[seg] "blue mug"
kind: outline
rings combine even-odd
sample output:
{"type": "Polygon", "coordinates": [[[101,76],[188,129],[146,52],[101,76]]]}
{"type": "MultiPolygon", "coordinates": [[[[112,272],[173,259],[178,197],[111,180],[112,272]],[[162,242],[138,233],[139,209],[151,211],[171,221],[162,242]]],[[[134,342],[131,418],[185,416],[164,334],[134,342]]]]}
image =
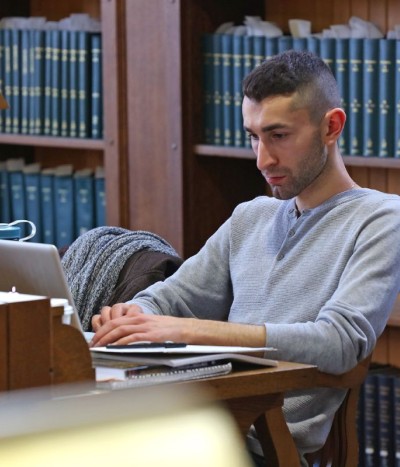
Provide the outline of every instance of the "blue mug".
{"type": "Polygon", "coordinates": [[[0,239],[7,240],[19,241],[23,241],[28,240],[34,236],[36,232],[36,227],[34,223],[30,221],[24,220],[18,220],[10,223],[0,223],[0,239]],[[31,228],[31,233],[27,236],[21,238],[21,228],[15,224],[26,223],[30,224],[31,228]]]}

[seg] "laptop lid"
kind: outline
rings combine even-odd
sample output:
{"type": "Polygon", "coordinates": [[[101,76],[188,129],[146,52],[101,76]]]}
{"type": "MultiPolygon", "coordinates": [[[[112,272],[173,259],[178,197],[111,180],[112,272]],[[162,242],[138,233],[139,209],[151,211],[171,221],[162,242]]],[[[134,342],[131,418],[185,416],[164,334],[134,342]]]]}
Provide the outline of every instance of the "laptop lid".
{"type": "Polygon", "coordinates": [[[0,291],[4,292],[8,292],[15,288],[15,291],[20,293],[44,296],[51,298],[63,298],[67,299],[74,310],[70,323],[82,332],[82,328],[72,295],[65,277],[58,250],[54,245],[38,243],[6,240],[0,240],[0,291]]]}

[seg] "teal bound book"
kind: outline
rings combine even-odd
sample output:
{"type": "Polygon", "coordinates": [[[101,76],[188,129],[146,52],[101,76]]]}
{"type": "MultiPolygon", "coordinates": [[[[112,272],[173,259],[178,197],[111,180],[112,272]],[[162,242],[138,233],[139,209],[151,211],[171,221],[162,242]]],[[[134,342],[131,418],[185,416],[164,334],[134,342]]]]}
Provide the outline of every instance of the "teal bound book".
{"type": "Polygon", "coordinates": [[[379,84],[379,118],[378,122],[379,126],[379,132],[378,153],[379,157],[393,157],[395,153],[394,135],[395,109],[395,82],[394,82],[396,62],[396,40],[392,39],[379,39],[379,76],[378,80],[379,84]]]}
{"type": "Polygon", "coordinates": [[[278,44],[278,53],[281,53],[285,51],[293,48],[293,40],[292,36],[286,35],[282,36],[281,35],[278,39],[277,46],[278,44]]]}
{"type": "Polygon", "coordinates": [[[363,85],[363,133],[362,154],[366,156],[378,156],[378,146],[379,106],[379,90],[377,85],[379,76],[379,39],[364,39],[363,46],[363,85]]]}
{"type": "Polygon", "coordinates": [[[100,166],[96,168],[95,173],[94,183],[95,201],[95,227],[108,225],[106,223],[106,206],[105,181],[104,168],[100,166]]]}
{"type": "Polygon", "coordinates": [[[43,242],[42,233],[42,218],[40,198],[41,194],[40,185],[40,164],[36,163],[26,165],[23,167],[24,181],[25,195],[26,219],[34,223],[36,230],[36,234],[32,237],[31,241],[36,242],[43,242]]]}
{"type": "Polygon", "coordinates": [[[61,39],[60,30],[55,29],[51,31],[51,107],[51,136],[60,136],[61,112],[60,114],[61,86],[61,64],[60,55],[61,39]]]}
{"type": "Polygon", "coordinates": [[[311,35],[306,38],[307,42],[307,50],[319,56],[320,54],[320,41],[322,40],[317,37],[311,35]]]}
{"type": "Polygon", "coordinates": [[[233,124],[233,115],[234,111],[233,96],[233,60],[232,35],[225,34],[221,36],[221,51],[222,55],[221,59],[222,63],[222,113],[223,117],[222,130],[222,144],[225,146],[233,146],[233,137],[234,133],[233,124]]]}
{"type": "Polygon", "coordinates": [[[91,127],[91,137],[95,139],[99,139],[103,137],[103,107],[102,76],[102,36],[98,32],[90,35],[91,49],[91,127]]]}
{"type": "Polygon", "coordinates": [[[396,158],[400,158],[400,42],[397,39],[395,49],[395,64],[394,75],[395,97],[395,103],[394,110],[395,108],[394,125],[394,155],[396,158]]]}
{"type": "Polygon", "coordinates": [[[265,40],[265,56],[266,58],[270,58],[278,53],[278,38],[276,37],[266,37],[265,40]]]}
{"type": "Polygon", "coordinates": [[[75,172],[73,176],[74,182],[75,221],[75,237],[77,237],[92,229],[95,225],[94,198],[94,185],[93,170],[89,169],[83,169],[75,172]]]}
{"type": "MultiPolygon", "coordinates": [[[[0,29],[0,89],[3,95],[4,93],[4,70],[5,66],[4,57],[4,41],[3,32],[1,28],[0,29]]],[[[4,110],[0,110],[0,132],[4,132],[4,110]]]]}
{"type": "Polygon", "coordinates": [[[44,31],[44,76],[43,119],[43,128],[42,133],[45,135],[51,135],[52,109],[52,31],[49,29],[44,31]]]}
{"type": "MultiPolygon", "coordinates": [[[[349,109],[349,92],[348,88],[349,70],[349,40],[345,38],[338,38],[336,41],[336,51],[335,49],[336,59],[335,76],[337,81],[341,97],[341,105],[347,116],[349,109]]],[[[349,126],[347,121],[346,123],[339,140],[339,148],[342,155],[350,155],[349,140],[349,126]]]]}
{"type": "MultiPolygon", "coordinates": [[[[253,62],[253,36],[243,36],[243,51],[242,62],[243,76],[246,76],[252,70],[253,62]]],[[[250,148],[251,146],[249,138],[245,137],[244,140],[244,147],[250,148]]]]}
{"type": "Polygon", "coordinates": [[[253,36],[253,63],[252,67],[254,68],[260,64],[265,58],[266,54],[265,49],[265,37],[263,36],[253,36]]]}
{"type": "Polygon", "coordinates": [[[90,53],[89,44],[89,33],[86,31],[78,31],[78,61],[77,59],[78,72],[78,137],[83,138],[89,137],[90,115],[91,111],[90,107],[89,76],[90,53]]]}
{"type": "Polygon", "coordinates": [[[29,82],[28,89],[28,97],[29,101],[28,112],[28,133],[34,135],[35,133],[35,75],[35,30],[31,28],[28,32],[29,56],[29,66],[28,71],[29,75],[28,82],[29,82]]]}
{"type": "MultiPolygon", "coordinates": [[[[24,159],[8,159],[6,162],[8,173],[11,211],[10,216],[12,221],[25,219],[26,214],[25,203],[24,174],[23,176],[24,159]]],[[[21,224],[21,234],[25,237],[25,226],[21,224]]]]}
{"type": "Polygon", "coordinates": [[[242,88],[243,70],[242,66],[243,44],[243,36],[237,35],[233,35],[232,39],[233,43],[233,129],[234,133],[233,138],[233,145],[236,147],[244,147],[245,137],[243,128],[242,107],[242,88]]]}
{"type": "Polygon", "coordinates": [[[31,88],[30,79],[30,30],[24,28],[21,32],[21,121],[20,132],[23,134],[29,134],[30,100],[30,92],[31,88]]]}
{"type": "Polygon", "coordinates": [[[55,215],[54,198],[55,200],[54,191],[54,169],[48,168],[50,169],[43,169],[40,176],[41,177],[40,190],[40,198],[42,217],[42,242],[50,244],[55,244],[56,240],[55,233],[55,215]]]}
{"type": "Polygon", "coordinates": [[[68,92],[69,100],[69,136],[75,138],[78,136],[79,121],[78,112],[78,37],[79,31],[70,31],[70,40],[69,63],[69,94],[68,92]]]}
{"type": "Polygon", "coordinates": [[[60,33],[61,37],[60,44],[60,97],[60,136],[65,137],[69,137],[69,125],[70,121],[69,114],[69,81],[70,77],[69,62],[69,47],[70,31],[66,30],[61,30],[60,33]]]}
{"type": "Polygon", "coordinates": [[[330,68],[333,74],[336,75],[336,39],[324,37],[320,39],[320,48],[319,55],[330,68]]]}
{"type": "Polygon", "coordinates": [[[11,212],[10,197],[9,182],[8,171],[6,166],[6,162],[0,162],[0,223],[9,223],[11,220],[11,212]]]}
{"type": "Polygon", "coordinates": [[[303,37],[293,37],[293,49],[298,51],[307,50],[307,38],[303,37]]]}
{"type": "Polygon", "coordinates": [[[349,141],[350,155],[362,155],[363,127],[362,129],[363,121],[363,39],[355,38],[351,38],[349,41],[349,110],[348,114],[349,136],[349,141]]]}
{"type": "Polygon", "coordinates": [[[218,145],[223,145],[223,104],[222,93],[223,95],[222,86],[222,35],[218,34],[214,34],[213,37],[213,105],[213,119],[214,127],[213,144],[218,145]]]}
{"type": "Polygon", "coordinates": [[[11,128],[12,133],[21,133],[21,30],[12,27],[11,32],[11,41],[12,45],[11,58],[11,65],[12,87],[10,106],[12,123],[11,128]]]}
{"type": "Polygon", "coordinates": [[[203,69],[202,78],[203,76],[203,115],[204,137],[204,142],[210,145],[214,143],[214,116],[213,101],[214,87],[213,64],[213,34],[203,34],[201,39],[202,43],[203,69]]]}
{"type": "Polygon", "coordinates": [[[55,207],[55,243],[58,248],[67,247],[73,242],[75,233],[74,220],[75,216],[74,209],[74,197],[73,174],[73,168],[69,165],[55,167],[54,185],[55,207]]]}
{"type": "Polygon", "coordinates": [[[34,69],[33,73],[34,93],[33,113],[34,123],[34,134],[39,135],[43,133],[44,129],[44,97],[45,87],[44,83],[45,75],[45,30],[35,30],[33,34],[34,60],[34,69]]]}

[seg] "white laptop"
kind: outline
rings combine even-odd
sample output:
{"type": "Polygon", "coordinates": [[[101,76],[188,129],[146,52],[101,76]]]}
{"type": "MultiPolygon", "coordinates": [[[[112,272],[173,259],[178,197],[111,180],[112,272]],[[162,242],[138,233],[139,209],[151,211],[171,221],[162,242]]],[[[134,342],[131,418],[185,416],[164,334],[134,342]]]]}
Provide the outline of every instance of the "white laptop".
{"type": "MultiPolygon", "coordinates": [[[[58,251],[54,245],[37,243],[6,240],[0,240],[0,291],[5,292],[15,291],[21,293],[34,295],[45,296],[53,299],[58,298],[62,298],[67,299],[74,310],[70,323],[82,332],[82,326],[63,269],[58,251]]],[[[88,340],[93,333],[85,333],[85,336],[88,340]]]]}

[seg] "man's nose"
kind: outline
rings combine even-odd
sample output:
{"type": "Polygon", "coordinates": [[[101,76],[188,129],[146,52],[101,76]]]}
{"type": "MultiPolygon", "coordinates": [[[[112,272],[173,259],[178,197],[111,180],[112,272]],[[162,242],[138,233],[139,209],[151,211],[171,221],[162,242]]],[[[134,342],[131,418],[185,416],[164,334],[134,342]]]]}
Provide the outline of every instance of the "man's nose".
{"type": "Polygon", "coordinates": [[[259,142],[256,153],[257,159],[257,168],[261,171],[272,165],[275,165],[277,162],[276,158],[272,153],[262,141],[259,141],[259,142]]]}

